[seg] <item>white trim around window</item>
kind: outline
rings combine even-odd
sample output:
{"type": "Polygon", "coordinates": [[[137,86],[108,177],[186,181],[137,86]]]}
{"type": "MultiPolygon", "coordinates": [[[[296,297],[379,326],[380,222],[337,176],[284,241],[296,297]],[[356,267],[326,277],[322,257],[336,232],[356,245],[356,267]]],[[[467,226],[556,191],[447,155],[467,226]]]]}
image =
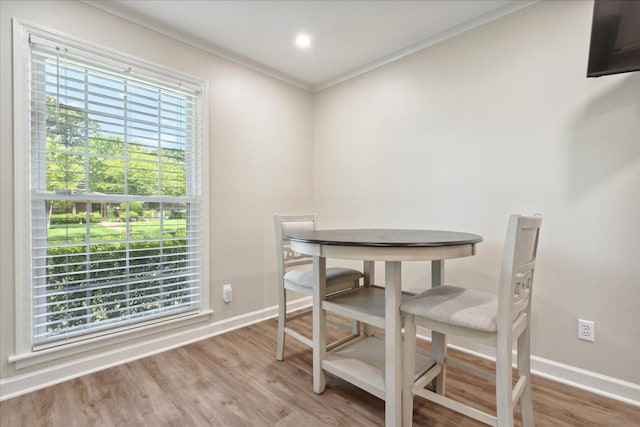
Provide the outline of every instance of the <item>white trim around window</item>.
{"type": "MultiPolygon", "coordinates": [[[[190,327],[203,326],[208,323],[213,312],[210,307],[209,236],[209,182],[208,83],[200,79],[124,54],[99,46],[83,42],[69,36],[34,25],[19,22],[13,19],[13,58],[14,161],[15,259],[15,353],[8,359],[19,369],[81,354],[105,346],[114,346],[147,336],[161,334],[190,327]],[[30,110],[32,89],[30,85],[31,61],[30,42],[34,40],[61,45],[88,58],[94,58],[104,63],[125,64],[134,72],[166,84],[198,91],[199,126],[200,140],[197,154],[186,152],[187,156],[199,157],[194,163],[186,163],[187,174],[191,174],[187,184],[186,203],[197,202],[198,218],[197,232],[200,237],[188,241],[197,242],[197,271],[199,286],[193,290],[198,297],[196,309],[178,310],[163,317],[149,316],[148,320],[122,322],[116,326],[99,328],[95,333],[81,334],[70,334],[50,342],[37,343],[34,339],[34,297],[32,284],[34,276],[34,233],[33,202],[42,197],[33,191],[34,177],[31,172],[37,163],[32,158],[32,115],[30,110]]],[[[166,199],[159,184],[158,194],[131,195],[126,190],[117,196],[127,208],[127,228],[129,219],[129,204],[137,198],[152,203],[159,203],[166,199]]],[[[109,202],[113,195],[93,193],[86,203],[87,208],[91,208],[91,201],[97,197],[102,204],[109,202]]],[[[59,200],[67,191],[51,192],[50,200],[59,200]]],[[[43,186],[39,191],[50,190],[43,186]]],[[[78,198],[76,193],[70,199],[78,198]]]]}

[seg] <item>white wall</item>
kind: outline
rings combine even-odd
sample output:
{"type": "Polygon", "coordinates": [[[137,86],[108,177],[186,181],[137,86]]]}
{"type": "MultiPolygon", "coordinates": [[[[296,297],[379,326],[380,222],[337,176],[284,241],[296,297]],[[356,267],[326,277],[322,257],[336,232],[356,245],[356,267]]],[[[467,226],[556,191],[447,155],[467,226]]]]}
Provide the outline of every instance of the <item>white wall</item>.
{"type": "MultiPolygon", "coordinates": [[[[502,247],[508,214],[541,212],[544,216],[533,302],[533,354],[548,359],[635,383],[640,383],[640,220],[640,73],[585,79],[592,7],[592,2],[543,2],[319,93],[314,98],[314,203],[326,226],[403,227],[431,227],[474,232],[485,236],[476,257],[450,261],[447,268],[448,281],[488,290],[496,289],[502,247]],[[596,340],[594,344],[576,340],[576,318],[595,320],[596,340]]],[[[404,287],[418,289],[428,281],[428,267],[420,264],[405,265],[404,287]]]]}
{"type": "MultiPolygon", "coordinates": [[[[3,394],[12,387],[9,380],[39,372],[34,369],[16,370],[6,359],[14,353],[14,270],[13,165],[11,59],[11,18],[45,27],[207,80],[210,85],[209,100],[210,158],[204,160],[210,167],[211,257],[213,323],[277,305],[276,260],[271,215],[277,211],[311,211],[312,123],[311,94],[91,7],[81,2],[39,1],[4,1],[0,3],[1,55],[0,179],[0,268],[0,326],[0,378],[9,382],[3,383],[3,394]],[[222,302],[221,289],[223,283],[234,284],[234,301],[227,305],[222,302]]],[[[116,352],[112,357],[89,363],[73,357],[48,365],[42,380],[33,375],[19,384],[37,387],[38,381],[56,381],[62,376],[93,369],[102,365],[132,358],[155,347],[141,342],[136,349],[101,349],[101,353],[116,352]]],[[[190,340],[212,331],[211,327],[189,333],[190,340]]],[[[154,336],[158,347],[166,337],[154,336]]]]}
{"type": "MultiPolygon", "coordinates": [[[[16,371],[6,358],[14,353],[13,159],[11,81],[11,17],[37,24],[208,80],[210,88],[211,252],[213,326],[276,305],[275,261],[271,213],[318,211],[322,227],[433,227],[476,232],[486,237],[475,257],[447,262],[447,280],[488,290],[495,288],[507,216],[513,212],[540,212],[545,215],[533,307],[533,351],[536,356],[640,384],[640,311],[636,310],[640,299],[640,73],[585,79],[592,2],[542,2],[500,20],[313,95],[78,2],[44,1],[0,1],[0,380],[5,394],[8,387],[35,387],[142,355],[138,347],[109,349],[103,358],[88,362],[72,358],[51,364],[42,371],[31,369],[16,371]],[[575,340],[577,317],[596,321],[596,343],[575,340]],[[234,302],[224,306],[220,297],[222,283],[234,284],[234,302]]],[[[428,280],[428,267],[422,263],[405,264],[404,287],[417,290],[428,280]]],[[[168,337],[160,335],[147,347],[160,346],[168,337]]],[[[193,340],[213,329],[190,331],[193,340]]]]}

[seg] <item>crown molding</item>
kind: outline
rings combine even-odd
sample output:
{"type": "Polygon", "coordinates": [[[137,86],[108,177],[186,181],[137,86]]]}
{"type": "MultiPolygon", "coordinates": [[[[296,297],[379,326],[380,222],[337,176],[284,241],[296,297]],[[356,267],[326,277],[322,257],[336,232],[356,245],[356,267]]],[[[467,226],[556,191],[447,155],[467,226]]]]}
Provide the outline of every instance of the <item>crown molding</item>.
{"type": "Polygon", "coordinates": [[[80,0],[84,3],[91,6],[126,20],[200,49],[214,55],[281,81],[309,92],[313,89],[310,84],[274,69],[263,64],[227,49],[204,40],[184,33],[170,26],[144,16],[135,11],[128,9],[119,2],[114,1],[94,0],[80,0]]]}
{"type": "Polygon", "coordinates": [[[542,0],[522,0],[520,1],[513,1],[507,4],[475,18],[450,28],[435,35],[419,41],[367,64],[342,74],[335,78],[314,86],[311,88],[313,93],[319,92],[395,61],[429,47],[486,24],[521,10],[542,0]]]}
{"type": "Polygon", "coordinates": [[[456,36],[521,10],[542,0],[523,0],[513,1],[480,16],[450,28],[435,35],[414,43],[406,47],[361,66],[341,74],[320,84],[314,85],[291,76],[225,48],[191,35],[186,34],[175,28],[143,16],[137,12],[129,10],[119,2],[96,0],[80,0],[85,3],[96,8],[185,43],[222,58],[289,84],[309,92],[316,93],[405,57],[456,36]]]}

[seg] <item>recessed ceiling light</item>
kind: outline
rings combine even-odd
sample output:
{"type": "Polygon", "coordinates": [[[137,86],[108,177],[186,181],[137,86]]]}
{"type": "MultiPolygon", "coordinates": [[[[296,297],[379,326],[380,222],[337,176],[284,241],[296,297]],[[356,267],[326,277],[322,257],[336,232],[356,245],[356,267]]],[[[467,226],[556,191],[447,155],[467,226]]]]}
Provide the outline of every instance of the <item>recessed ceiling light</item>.
{"type": "Polygon", "coordinates": [[[310,46],[311,42],[311,40],[309,36],[302,34],[301,34],[296,37],[296,45],[301,48],[306,48],[310,46]]]}

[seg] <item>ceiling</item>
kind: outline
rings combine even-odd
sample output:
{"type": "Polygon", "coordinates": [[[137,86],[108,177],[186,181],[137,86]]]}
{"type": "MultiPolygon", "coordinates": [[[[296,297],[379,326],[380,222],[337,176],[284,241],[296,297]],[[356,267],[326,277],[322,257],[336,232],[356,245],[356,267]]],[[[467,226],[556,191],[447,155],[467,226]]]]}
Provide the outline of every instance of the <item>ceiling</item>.
{"type": "Polygon", "coordinates": [[[391,0],[383,1],[224,1],[188,0],[178,1],[156,0],[85,0],[86,3],[288,82],[312,91],[322,89],[455,35],[523,8],[535,2],[527,0],[436,0],[414,1],[391,0]],[[301,32],[311,37],[311,46],[304,50],[295,46],[295,37],[301,32]]]}

